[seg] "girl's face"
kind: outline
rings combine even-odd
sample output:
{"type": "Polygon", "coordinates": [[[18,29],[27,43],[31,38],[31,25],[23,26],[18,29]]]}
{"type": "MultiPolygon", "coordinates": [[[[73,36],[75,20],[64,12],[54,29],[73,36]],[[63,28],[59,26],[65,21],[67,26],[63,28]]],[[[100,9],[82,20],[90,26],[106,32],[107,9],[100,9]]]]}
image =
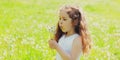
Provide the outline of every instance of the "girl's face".
{"type": "Polygon", "coordinates": [[[61,12],[60,10],[59,17],[60,17],[59,21],[59,25],[61,30],[66,33],[67,32],[71,30],[72,28],[73,30],[72,20],[66,12],[67,11],[62,10],[61,12]]]}

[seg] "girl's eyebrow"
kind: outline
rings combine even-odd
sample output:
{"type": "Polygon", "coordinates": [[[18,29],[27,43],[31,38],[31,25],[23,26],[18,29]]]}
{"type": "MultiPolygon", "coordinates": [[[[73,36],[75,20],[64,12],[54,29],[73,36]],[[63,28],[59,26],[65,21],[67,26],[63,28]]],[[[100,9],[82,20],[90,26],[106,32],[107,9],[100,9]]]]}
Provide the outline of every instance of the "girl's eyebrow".
{"type": "Polygon", "coordinates": [[[67,19],[67,17],[61,16],[59,16],[60,18],[67,19]]]}
{"type": "Polygon", "coordinates": [[[62,17],[64,19],[67,17],[62,17]]]}
{"type": "Polygon", "coordinates": [[[67,17],[62,17],[65,18],[67,17]]]}

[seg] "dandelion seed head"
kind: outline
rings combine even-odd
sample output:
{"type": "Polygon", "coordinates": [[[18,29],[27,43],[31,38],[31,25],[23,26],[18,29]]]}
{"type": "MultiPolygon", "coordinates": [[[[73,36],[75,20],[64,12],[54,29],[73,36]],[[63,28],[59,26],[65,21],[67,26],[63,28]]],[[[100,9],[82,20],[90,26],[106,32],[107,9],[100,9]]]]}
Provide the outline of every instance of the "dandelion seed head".
{"type": "Polygon", "coordinates": [[[48,31],[51,33],[55,34],[55,26],[50,26],[52,27],[48,26],[47,27],[48,31]]]}

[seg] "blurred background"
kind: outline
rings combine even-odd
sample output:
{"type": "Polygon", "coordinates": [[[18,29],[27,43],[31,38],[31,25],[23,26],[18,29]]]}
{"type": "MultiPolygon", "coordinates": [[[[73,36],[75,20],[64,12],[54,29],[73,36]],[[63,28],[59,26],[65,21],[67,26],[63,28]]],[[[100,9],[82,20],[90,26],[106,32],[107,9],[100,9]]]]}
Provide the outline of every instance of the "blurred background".
{"type": "Polygon", "coordinates": [[[51,50],[48,46],[48,41],[53,35],[54,34],[53,31],[55,28],[59,18],[58,16],[58,12],[60,7],[66,5],[75,5],[80,6],[83,10],[85,14],[88,25],[89,30],[91,34],[92,42],[92,48],[89,55],[85,56],[81,56],[80,60],[120,60],[120,16],[120,0],[0,0],[0,60],[52,60],[55,58],[56,52],[55,50],[51,50]]]}

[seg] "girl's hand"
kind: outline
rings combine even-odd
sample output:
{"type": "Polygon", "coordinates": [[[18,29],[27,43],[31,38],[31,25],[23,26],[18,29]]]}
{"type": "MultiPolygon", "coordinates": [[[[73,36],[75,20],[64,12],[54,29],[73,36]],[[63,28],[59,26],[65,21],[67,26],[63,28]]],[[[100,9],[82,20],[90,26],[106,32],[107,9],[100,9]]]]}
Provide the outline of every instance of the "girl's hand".
{"type": "Polygon", "coordinates": [[[49,42],[49,46],[51,49],[55,49],[57,46],[58,45],[56,41],[54,40],[49,40],[48,44],[49,42]]]}

